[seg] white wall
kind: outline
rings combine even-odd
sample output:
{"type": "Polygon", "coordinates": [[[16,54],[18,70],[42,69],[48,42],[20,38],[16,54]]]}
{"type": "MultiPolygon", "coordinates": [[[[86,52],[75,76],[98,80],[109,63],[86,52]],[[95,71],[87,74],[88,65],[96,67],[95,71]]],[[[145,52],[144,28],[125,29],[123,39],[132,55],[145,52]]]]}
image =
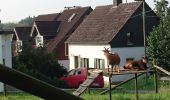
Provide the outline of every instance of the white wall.
{"type": "MultiPolygon", "coordinates": [[[[82,58],[89,58],[89,67],[92,68],[94,67],[94,58],[106,59],[102,50],[104,50],[104,47],[108,48],[111,46],[109,45],[69,45],[69,55],[70,65],[70,69],[74,69],[75,68],[74,64],[75,66],[74,61],[74,56],[78,56],[82,58]]],[[[106,62],[105,65],[106,67],[106,62]]]]}
{"type": "MultiPolygon", "coordinates": [[[[5,65],[11,68],[12,68],[12,53],[11,48],[12,34],[10,34],[2,35],[4,34],[0,35],[0,63],[3,64],[3,59],[5,59],[5,65]]],[[[4,92],[2,91],[4,90],[3,83],[0,83],[0,92],[4,92]]]]}
{"type": "Polygon", "coordinates": [[[11,46],[12,38],[12,34],[7,34],[9,35],[2,35],[2,51],[3,55],[2,56],[4,60],[5,58],[5,65],[11,68],[12,68],[12,51],[11,46]]]}
{"type": "MultiPolygon", "coordinates": [[[[74,69],[75,67],[74,60],[74,56],[78,56],[82,58],[89,58],[89,67],[92,68],[94,67],[94,58],[106,59],[105,60],[105,68],[107,68],[107,61],[102,50],[104,50],[104,47],[109,48],[110,48],[110,45],[81,45],[69,44],[69,55],[70,65],[70,69],[74,69]]],[[[144,47],[128,47],[124,48],[112,48],[111,51],[113,52],[117,52],[119,55],[121,59],[121,62],[119,66],[123,66],[125,64],[126,60],[126,58],[134,58],[136,60],[140,59],[144,54],[144,47]]]]}
{"type": "Polygon", "coordinates": [[[126,58],[134,58],[134,60],[138,60],[141,59],[142,56],[144,56],[144,47],[128,47],[124,48],[112,48],[111,51],[113,52],[117,52],[119,55],[121,59],[120,67],[121,66],[123,66],[125,64],[126,60],[126,58]]]}

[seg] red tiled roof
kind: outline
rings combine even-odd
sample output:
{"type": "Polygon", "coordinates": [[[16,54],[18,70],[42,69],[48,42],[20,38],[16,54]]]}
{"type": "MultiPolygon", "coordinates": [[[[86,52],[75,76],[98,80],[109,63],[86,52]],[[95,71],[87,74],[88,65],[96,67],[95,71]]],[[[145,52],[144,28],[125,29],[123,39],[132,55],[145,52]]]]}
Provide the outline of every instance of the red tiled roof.
{"type": "Polygon", "coordinates": [[[80,43],[89,44],[87,43],[94,44],[108,44],[115,36],[126,23],[127,21],[137,9],[139,7],[142,5],[142,2],[135,2],[131,3],[128,3],[120,4],[117,6],[110,5],[104,6],[99,6],[94,9],[94,10],[87,18],[74,32],[67,40],[66,42],[69,43],[80,43]]]}

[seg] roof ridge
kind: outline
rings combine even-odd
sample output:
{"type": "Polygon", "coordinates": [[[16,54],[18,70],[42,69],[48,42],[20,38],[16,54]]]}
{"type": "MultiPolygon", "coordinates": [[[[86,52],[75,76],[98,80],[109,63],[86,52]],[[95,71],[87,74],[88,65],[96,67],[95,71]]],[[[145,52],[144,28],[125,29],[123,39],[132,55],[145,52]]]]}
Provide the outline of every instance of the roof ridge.
{"type": "MultiPolygon", "coordinates": [[[[142,1],[136,1],[134,2],[122,3],[121,3],[117,6],[121,5],[134,4],[138,3],[142,3],[142,1]]],[[[117,5],[111,4],[107,4],[109,5],[102,5],[96,6],[96,8],[99,7],[104,7],[111,6],[115,7],[117,5]]]]}

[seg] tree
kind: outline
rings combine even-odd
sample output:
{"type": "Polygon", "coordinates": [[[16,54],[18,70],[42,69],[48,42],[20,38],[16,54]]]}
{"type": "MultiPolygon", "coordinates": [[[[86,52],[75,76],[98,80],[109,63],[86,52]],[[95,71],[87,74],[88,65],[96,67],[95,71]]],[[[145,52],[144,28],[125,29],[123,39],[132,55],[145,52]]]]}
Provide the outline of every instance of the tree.
{"type": "Polygon", "coordinates": [[[157,64],[164,67],[166,69],[170,71],[170,44],[169,46],[170,40],[170,16],[168,16],[163,20],[162,20],[159,26],[155,28],[154,29],[147,38],[147,46],[146,51],[147,49],[147,55],[148,55],[152,58],[156,58],[157,60],[157,64]]]}
{"type": "Polygon", "coordinates": [[[11,29],[11,31],[14,27],[19,26],[32,26],[33,23],[35,19],[35,17],[31,17],[29,16],[25,18],[20,20],[20,21],[16,23],[12,22],[4,23],[0,23],[0,29],[11,29]]]}
{"type": "Polygon", "coordinates": [[[29,16],[23,19],[18,22],[19,25],[28,26],[32,26],[33,23],[35,19],[35,17],[31,17],[29,16]]]}
{"type": "Polygon", "coordinates": [[[17,24],[18,23],[9,22],[7,23],[6,23],[2,25],[2,29],[11,29],[12,30],[17,24]]]}
{"type": "Polygon", "coordinates": [[[155,3],[156,14],[160,17],[164,17],[163,18],[168,15],[169,10],[170,8],[168,8],[168,6],[169,2],[166,0],[158,0],[160,1],[156,0],[154,1],[155,3]]]}
{"type": "Polygon", "coordinates": [[[47,82],[56,86],[60,86],[58,87],[65,85],[64,83],[58,80],[58,78],[66,74],[67,74],[67,70],[62,66],[61,66],[55,58],[55,55],[52,53],[47,52],[47,50],[46,49],[42,47],[37,48],[33,48],[30,46],[26,46],[28,47],[24,47],[21,53],[19,53],[19,56],[15,57],[13,60],[13,68],[14,68],[25,73],[30,75],[34,77],[47,82]]]}

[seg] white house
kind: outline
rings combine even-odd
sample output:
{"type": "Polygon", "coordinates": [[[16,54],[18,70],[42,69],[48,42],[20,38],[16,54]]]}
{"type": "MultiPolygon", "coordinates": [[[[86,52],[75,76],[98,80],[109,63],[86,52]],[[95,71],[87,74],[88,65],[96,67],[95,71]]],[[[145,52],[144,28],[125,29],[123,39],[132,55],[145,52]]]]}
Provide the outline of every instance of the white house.
{"type": "Polygon", "coordinates": [[[69,64],[69,62],[67,52],[68,47],[64,43],[66,40],[74,31],[92,10],[92,8],[90,7],[78,7],[74,6],[76,7],[68,8],[59,13],[50,14],[40,15],[36,18],[31,32],[31,35],[33,38],[38,35],[41,35],[41,40],[43,40],[44,47],[46,47],[49,52],[51,52],[55,53],[57,61],[63,66],[67,68],[68,68],[69,64]]]}
{"type": "MultiPolygon", "coordinates": [[[[12,68],[12,55],[11,46],[12,38],[13,34],[12,31],[0,31],[0,63],[5,65],[11,68],[12,68]]],[[[2,83],[0,83],[0,92],[3,92],[4,88],[4,84],[2,83]]]]}
{"type": "Polygon", "coordinates": [[[22,50],[23,45],[28,44],[30,43],[30,39],[31,39],[30,35],[31,29],[33,27],[26,26],[22,27],[14,27],[14,31],[13,29],[14,33],[12,45],[12,50],[13,56],[17,56],[19,52],[23,51],[22,50]]]}
{"type": "MultiPolygon", "coordinates": [[[[70,69],[73,69],[77,67],[82,67],[97,68],[101,69],[103,68],[107,68],[107,63],[106,59],[102,50],[104,50],[104,47],[109,48],[112,52],[116,52],[120,55],[121,61],[120,66],[123,66],[127,60],[137,60],[141,58],[145,53],[144,42],[142,26],[142,2],[122,3],[121,0],[114,0],[115,4],[103,6],[97,6],[94,10],[74,32],[67,40],[66,43],[68,45],[69,51],[70,69]]],[[[153,26],[157,26],[159,22],[158,18],[159,19],[156,15],[146,3],[145,4],[146,16],[152,16],[152,18],[150,17],[146,17],[146,35],[150,32],[152,31],[153,26]]]]}

